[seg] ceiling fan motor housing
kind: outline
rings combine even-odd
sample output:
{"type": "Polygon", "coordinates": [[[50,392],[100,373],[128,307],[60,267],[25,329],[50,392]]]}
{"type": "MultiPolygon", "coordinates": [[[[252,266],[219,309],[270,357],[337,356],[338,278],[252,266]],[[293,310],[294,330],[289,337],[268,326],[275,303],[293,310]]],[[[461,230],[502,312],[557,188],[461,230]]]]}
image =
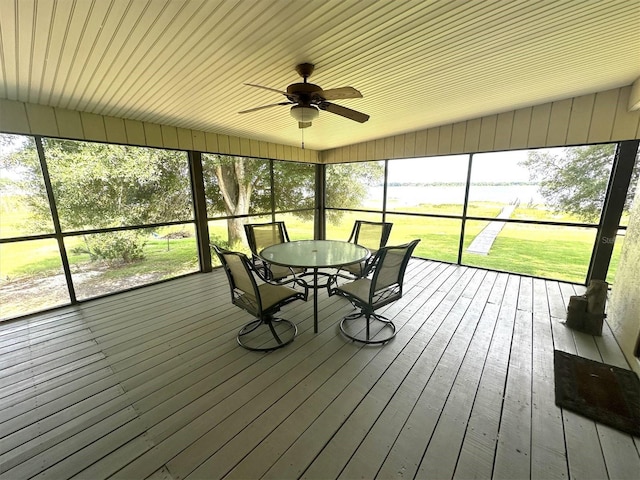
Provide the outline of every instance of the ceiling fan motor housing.
{"type": "Polygon", "coordinates": [[[291,96],[290,100],[302,105],[306,105],[310,104],[314,97],[321,97],[322,89],[320,86],[309,83],[295,83],[287,86],[287,94],[291,96]]]}

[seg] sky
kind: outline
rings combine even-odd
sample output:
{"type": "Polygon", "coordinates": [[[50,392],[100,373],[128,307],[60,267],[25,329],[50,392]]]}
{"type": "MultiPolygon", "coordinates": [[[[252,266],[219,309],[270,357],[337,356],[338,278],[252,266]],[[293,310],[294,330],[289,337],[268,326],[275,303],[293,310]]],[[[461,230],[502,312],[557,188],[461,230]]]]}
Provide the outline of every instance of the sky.
{"type": "MultiPolygon", "coordinates": [[[[388,182],[409,183],[454,182],[466,182],[468,154],[435,157],[393,160],[389,162],[388,182]]],[[[522,167],[518,164],[527,157],[528,151],[524,150],[515,151],[475,154],[473,158],[472,177],[472,182],[525,182],[529,181],[528,169],[522,167]]]]}

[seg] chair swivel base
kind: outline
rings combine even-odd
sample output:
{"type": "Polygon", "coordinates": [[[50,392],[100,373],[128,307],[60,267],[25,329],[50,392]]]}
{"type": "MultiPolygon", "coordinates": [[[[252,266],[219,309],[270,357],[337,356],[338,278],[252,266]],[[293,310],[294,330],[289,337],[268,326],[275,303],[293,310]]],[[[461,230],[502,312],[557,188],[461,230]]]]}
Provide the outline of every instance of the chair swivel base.
{"type": "Polygon", "coordinates": [[[352,340],[366,344],[383,344],[393,339],[396,334],[396,328],[393,322],[379,315],[371,314],[367,317],[363,312],[357,312],[356,313],[348,315],[341,320],[340,325],[340,329],[343,335],[352,340]]]}
{"type": "Polygon", "coordinates": [[[266,320],[258,319],[252,321],[243,326],[237,334],[237,341],[239,345],[246,349],[254,351],[269,351],[278,349],[287,345],[293,341],[297,333],[297,326],[291,321],[279,318],[271,318],[266,320]]]}

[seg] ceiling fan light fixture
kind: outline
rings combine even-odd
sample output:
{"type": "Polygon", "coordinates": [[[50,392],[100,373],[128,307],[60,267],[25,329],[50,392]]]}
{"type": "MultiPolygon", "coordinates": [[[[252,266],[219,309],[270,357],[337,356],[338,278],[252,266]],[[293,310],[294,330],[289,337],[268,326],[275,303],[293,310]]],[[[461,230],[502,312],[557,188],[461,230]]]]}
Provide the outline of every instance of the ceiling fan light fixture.
{"type": "Polygon", "coordinates": [[[319,117],[319,112],[318,108],[312,105],[310,106],[295,105],[290,108],[290,113],[293,118],[299,122],[311,122],[319,117]]]}

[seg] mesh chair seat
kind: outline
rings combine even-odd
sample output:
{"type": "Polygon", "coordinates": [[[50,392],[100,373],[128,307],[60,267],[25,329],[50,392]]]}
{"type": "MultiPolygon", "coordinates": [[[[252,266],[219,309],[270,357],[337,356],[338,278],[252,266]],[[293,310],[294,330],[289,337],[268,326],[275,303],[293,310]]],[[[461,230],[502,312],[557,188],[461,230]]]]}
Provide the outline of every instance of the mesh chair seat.
{"type": "Polygon", "coordinates": [[[272,264],[268,264],[268,278],[272,280],[279,281],[285,279],[290,276],[300,274],[305,272],[305,268],[293,267],[286,267],[272,264]]]}
{"type": "Polygon", "coordinates": [[[258,287],[262,301],[262,308],[265,310],[269,310],[276,305],[291,297],[298,297],[299,292],[287,286],[275,285],[269,283],[265,283],[258,286],[258,287]]]}
{"type": "Polygon", "coordinates": [[[370,294],[372,287],[372,280],[368,278],[361,278],[341,286],[340,289],[352,297],[356,299],[361,303],[366,303],[370,302],[374,310],[390,302],[399,299],[401,294],[398,284],[394,284],[387,287],[375,290],[373,295],[370,298],[370,294]]]}
{"type": "Polygon", "coordinates": [[[375,255],[380,248],[385,246],[388,240],[393,224],[388,222],[372,222],[356,220],[348,241],[365,247],[370,251],[372,255],[368,261],[358,263],[341,267],[340,271],[337,275],[345,278],[352,279],[356,279],[364,276],[370,261],[372,261],[375,255]],[[346,275],[340,273],[346,271],[346,275]]]}
{"type": "Polygon", "coordinates": [[[355,278],[362,277],[367,265],[368,264],[364,261],[359,263],[350,265],[342,266],[340,270],[346,271],[351,274],[355,278]]]}
{"type": "MultiPolygon", "coordinates": [[[[262,306],[262,310],[266,311],[270,310],[273,306],[290,298],[297,296],[299,292],[289,287],[265,283],[258,286],[262,306]]],[[[260,315],[260,307],[257,299],[254,294],[246,292],[242,292],[235,298],[235,302],[242,305],[243,308],[255,316],[260,315]]]]}
{"type": "Polygon", "coordinates": [[[348,299],[359,311],[344,318],[340,324],[340,329],[343,334],[352,340],[368,344],[379,344],[388,342],[395,336],[396,328],[392,321],[375,313],[375,310],[400,299],[403,293],[403,282],[405,271],[413,251],[420,240],[419,239],[403,245],[380,248],[374,257],[365,273],[366,276],[329,290],[329,295],[340,295],[348,299]]]}
{"type": "Polygon", "coordinates": [[[369,249],[371,255],[368,260],[364,261],[354,264],[342,266],[340,270],[346,271],[350,274],[356,279],[364,276],[367,270],[369,263],[375,256],[377,249],[369,249]]]}
{"type": "Polygon", "coordinates": [[[369,293],[371,288],[371,280],[367,278],[362,278],[355,281],[342,285],[340,288],[342,291],[359,300],[362,302],[368,302],[369,293]]]}
{"type": "Polygon", "coordinates": [[[292,342],[297,333],[297,327],[291,321],[275,317],[274,314],[279,311],[282,306],[299,299],[307,301],[308,289],[305,285],[302,292],[286,286],[272,283],[260,276],[250,260],[242,253],[225,250],[215,245],[211,245],[224,267],[230,286],[232,303],[252,314],[256,318],[243,326],[237,334],[237,341],[242,347],[252,350],[266,351],[280,348],[292,342]],[[258,284],[253,274],[266,283],[258,284]]]}

